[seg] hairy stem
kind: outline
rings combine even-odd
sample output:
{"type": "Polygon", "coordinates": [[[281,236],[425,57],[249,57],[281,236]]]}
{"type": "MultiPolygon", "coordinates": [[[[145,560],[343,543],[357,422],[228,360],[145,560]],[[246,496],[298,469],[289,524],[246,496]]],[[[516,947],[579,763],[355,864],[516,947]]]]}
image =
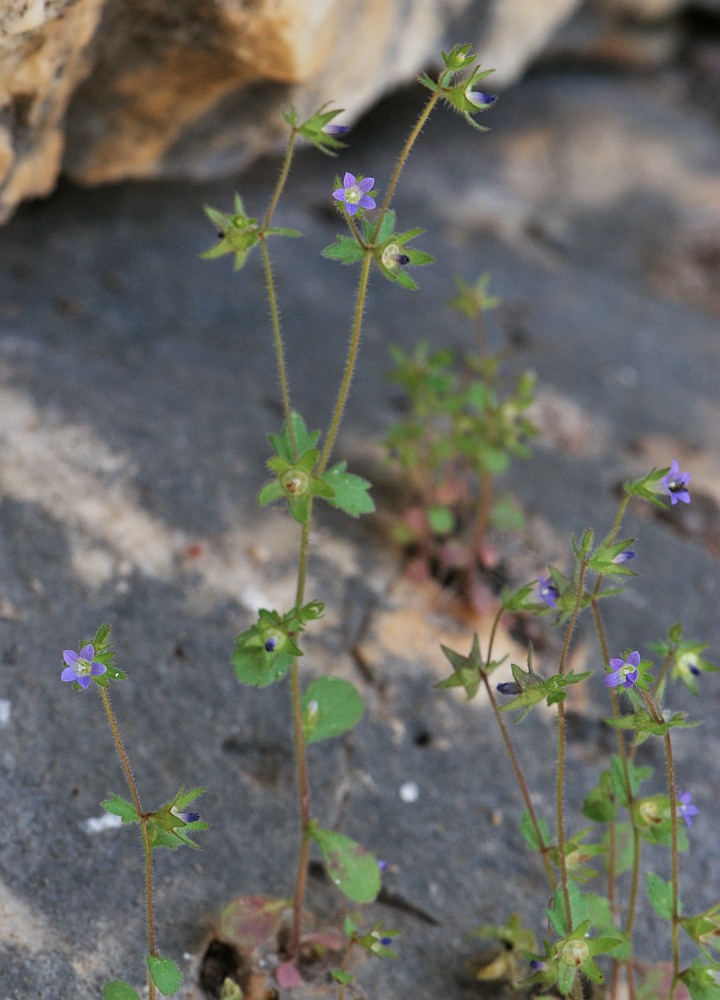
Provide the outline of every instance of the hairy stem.
{"type": "Polygon", "coordinates": [[[261,233],[259,238],[271,317],[272,328],[281,393],[284,417],[288,431],[294,456],[299,458],[292,417],[292,413],[283,342],[281,332],[280,316],[272,268],[265,233],[261,233]]]}
{"type": "MultiPolygon", "coordinates": [[[[157,955],[154,909],[153,875],[152,870],[152,852],[147,827],[147,817],[143,812],[137,788],[112,707],[107,689],[101,686],[101,694],[104,708],[125,776],[134,807],[140,819],[141,835],[143,845],[145,880],[146,912],[146,932],[149,955],[157,955]]],[[[156,990],[154,982],[148,971],[148,992],[149,1000],[155,1000],[156,990]]]]}
{"type": "Polygon", "coordinates": [[[411,150],[440,97],[437,93],[433,92],[406,141],[396,163],[376,225],[374,235],[375,239],[380,230],[382,222],[389,208],[401,173],[406,163],[411,150]]]}
{"type": "MultiPolygon", "coordinates": [[[[574,926],[570,900],[566,856],[566,847],[564,809],[565,755],[566,744],[565,721],[565,705],[561,700],[558,704],[558,734],[557,751],[558,757],[556,799],[556,818],[560,875],[568,929],[571,932],[574,926]]],[[[583,558],[579,571],[575,604],[567,626],[565,638],[560,658],[558,671],[560,675],[564,674],[571,639],[581,607],[584,590],[584,582],[588,564],[583,558]]]]}
{"type": "Polygon", "coordinates": [[[489,640],[485,668],[481,673],[482,679],[509,759],[527,812],[539,845],[545,871],[550,886],[553,890],[557,884],[549,854],[548,847],[545,843],[524,775],[510,738],[508,730],[498,706],[489,681],[488,672],[491,663],[493,644],[503,611],[502,607],[494,617],[489,640]]]}
{"type": "Polygon", "coordinates": [[[321,476],[327,465],[332,450],[342,417],[349,392],[358,353],[364,308],[367,292],[372,255],[368,249],[365,254],[362,264],[354,317],[347,358],[340,388],[323,449],[315,474],[321,476]]]}

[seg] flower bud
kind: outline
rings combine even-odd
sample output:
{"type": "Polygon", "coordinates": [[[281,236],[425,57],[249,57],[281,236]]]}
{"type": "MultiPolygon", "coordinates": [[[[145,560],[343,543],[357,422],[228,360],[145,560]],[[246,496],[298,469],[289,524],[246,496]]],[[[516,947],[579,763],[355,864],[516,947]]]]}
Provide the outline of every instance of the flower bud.
{"type": "Polygon", "coordinates": [[[291,496],[303,496],[307,494],[310,486],[310,476],[300,468],[291,468],[284,473],[280,481],[285,492],[291,496]]]}
{"type": "Polygon", "coordinates": [[[387,270],[392,270],[399,266],[403,267],[409,263],[410,259],[408,255],[401,252],[399,245],[395,243],[391,243],[386,246],[383,251],[381,257],[381,263],[387,270]]]}

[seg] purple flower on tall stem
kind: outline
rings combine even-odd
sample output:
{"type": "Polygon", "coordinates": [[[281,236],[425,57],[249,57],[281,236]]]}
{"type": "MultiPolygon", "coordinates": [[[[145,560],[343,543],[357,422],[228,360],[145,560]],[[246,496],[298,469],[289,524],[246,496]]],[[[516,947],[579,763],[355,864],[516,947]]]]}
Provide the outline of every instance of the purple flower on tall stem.
{"type": "Polygon", "coordinates": [[[684,473],[680,471],[677,461],[673,460],[668,474],[662,479],[670,498],[671,504],[674,505],[679,501],[687,504],[691,502],[688,486],[691,478],[690,473],[684,473]]]}
{"type": "Polygon", "coordinates": [[[545,578],[539,576],[537,593],[541,601],[553,609],[557,609],[557,600],[559,596],[559,592],[553,581],[551,576],[545,578]]]}
{"type": "Polygon", "coordinates": [[[685,822],[688,827],[692,825],[692,818],[699,813],[698,808],[691,803],[692,792],[681,792],[678,794],[677,813],[685,822]]]}
{"type": "Polygon", "coordinates": [[[355,176],[346,171],[343,181],[343,187],[333,191],[333,198],[343,203],[349,215],[355,215],[359,208],[372,209],[376,208],[376,202],[368,193],[373,187],[375,178],[367,177],[357,181],[355,176]]]}
{"type": "Polygon", "coordinates": [[[638,679],[639,673],[638,668],[641,659],[638,651],[634,651],[628,655],[627,659],[615,658],[610,660],[611,672],[603,678],[605,685],[612,688],[621,686],[627,689],[633,686],[638,679]]]}
{"type": "Polygon", "coordinates": [[[66,682],[77,682],[80,687],[87,689],[91,682],[91,677],[97,677],[107,672],[107,667],[103,664],[94,660],[95,652],[93,645],[87,644],[78,652],[74,650],[64,650],[63,659],[67,665],[61,674],[61,681],[66,682]]]}

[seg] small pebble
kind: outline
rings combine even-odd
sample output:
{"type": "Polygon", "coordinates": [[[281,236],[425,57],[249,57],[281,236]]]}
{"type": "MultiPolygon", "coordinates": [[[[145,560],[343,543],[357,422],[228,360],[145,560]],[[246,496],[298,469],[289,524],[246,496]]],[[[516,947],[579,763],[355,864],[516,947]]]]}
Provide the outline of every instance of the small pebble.
{"type": "Polygon", "coordinates": [[[419,797],[419,787],[417,783],[413,781],[410,781],[405,783],[400,787],[399,794],[402,801],[406,803],[413,803],[417,801],[419,797]]]}

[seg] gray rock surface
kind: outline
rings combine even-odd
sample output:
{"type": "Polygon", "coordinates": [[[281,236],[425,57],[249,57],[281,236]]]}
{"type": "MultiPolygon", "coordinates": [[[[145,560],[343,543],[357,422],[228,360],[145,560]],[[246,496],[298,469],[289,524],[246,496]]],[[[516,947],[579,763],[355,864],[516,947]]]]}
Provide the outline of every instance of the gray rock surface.
{"type": "MultiPolygon", "coordinates": [[[[686,0],[541,0],[325,0],[308,4],[290,0],[244,3],[239,0],[6,0],[0,7],[0,220],[6,219],[21,200],[46,195],[53,189],[62,170],[79,183],[94,185],[129,178],[172,177],[211,178],[242,168],[264,153],[277,149],[284,128],[279,109],[293,103],[305,115],[328,101],[345,109],[347,123],[353,123],[380,98],[407,83],[455,42],[473,41],[486,65],[495,67],[494,88],[504,88],[519,79],[533,60],[558,50],[573,57],[633,65],[669,64],[681,51],[684,37],[678,16],[688,5],[686,0]]],[[[707,0],[705,10],[717,13],[717,3],[707,0]]]]}
{"type": "MultiPolygon", "coordinates": [[[[297,527],[278,511],[258,510],[253,500],[265,477],[266,431],[278,429],[277,387],[259,261],[235,277],[228,262],[205,263],[196,256],[214,240],[200,205],[230,206],[235,188],[260,212],[279,165],[267,159],[228,182],[120,184],[88,193],[65,183],[49,201],[23,207],[5,230],[0,248],[0,660],[0,780],[4,817],[0,857],[0,997],[96,999],[110,977],[142,983],[143,919],[139,847],[133,830],[93,828],[101,800],[124,785],[97,698],[76,695],[59,682],[61,650],[110,620],[127,681],[112,697],[144,800],[164,801],[182,783],[208,786],[201,807],[211,826],[199,855],[166,854],[156,860],[159,945],[189,972],[181,997],[200,998],[194,971],[218,909],[236,893],[291,893],[295,811],[287,687],[240,689],[227,662],[236,633],[251,623],[256,606],[291,603],[297,527]]],[[[380,478],[375,443],[395,417],[394,393],[385,381],[389,342],[466,345],[468,333],[444,305],[457,272],[470,280],[487,269],[505,305],[490,317],[489,336],[514,340],[511,368],[533,367],[543,388],[537,455],[509,476],[534,525],[519,557],[531,565],[589,526],[610,527],[617,484],[630,473],[676,458],[693,473],[693,505],[662,521],[630,513],[627,531],[637,537],[639,580],[605,614],[612,648],[644,651],[677,619],[718,658],[720,456],[716,257],[695,250],[718,245],[708,221],[720,213],[716,127],[675,74],[633,77],[549,73],[527,80],[496,104],[490,133],[480,136],[447,113],[430,122],[402,181],[396,205],[402,227],[428,226],[423,242],[439,262],[421,273],[418,295],[373,281],[359,366],[338,451],[356,471],[380,478]]],[[[439,674],[438,640],[467,649],[473,627],[459,624],[399,581],[399,563],[375,520],[349,521],[323,510],[314,539],[308,593],[327,602],[327,618],[308,634],[305,677],[330,670],[359,684],[368,704],[366,719],[350,736],[312,751],[313,811],[327,826],[336,821],[390,862],[387,888],[409,906],[379,904],[370,911],[401,931],[398,961],[362,967],[360,981],[370,997],[462,998],[478,995],[465,963],[480,947],[466,932],[518,910],[539,931],[546,894],[540,865],[526,854],[517,827],[522,810],[487,709],[432,690],[439,674]],[[416,781],[418,800],[405,803],[399,789],[416,781]]],[[[277,221],[305,232],[302,250],[290,239],[273,246],[295,402],[312,427],[326,425],[341,368],[356,275],[318,256],[339,228],[328,198],[336,169],[373,174],[381,190],[420,103],[414,91],[382,104],[351,135],[351,148],[334,164],[309,151],[301,156],[277,221]]],[[[707,722],[675,740],[679,778],[701,809],[681,881],[689,909],[715,902],[720,876],[714,832],[719,821],[720,688],[708,677],[700,701],[680,695],[677,704],[707,722]]],[[[610,750],[600,689],[590,686],[587,701],[573,705],[574,780],[567,793],[572,817],[610,750]]],[[[540,713],[517,729],[519,749],[543,814],[551,819],[554,725],[540,713]]],[[[664,958],[654,917],[644,911],[639,937],[646,955],[664,958]]],[[[599,667],[588,621],[576,637],[576,666],[599,667]]],[[[652,745],[644,758],[661,766],[652,745]]]]}

